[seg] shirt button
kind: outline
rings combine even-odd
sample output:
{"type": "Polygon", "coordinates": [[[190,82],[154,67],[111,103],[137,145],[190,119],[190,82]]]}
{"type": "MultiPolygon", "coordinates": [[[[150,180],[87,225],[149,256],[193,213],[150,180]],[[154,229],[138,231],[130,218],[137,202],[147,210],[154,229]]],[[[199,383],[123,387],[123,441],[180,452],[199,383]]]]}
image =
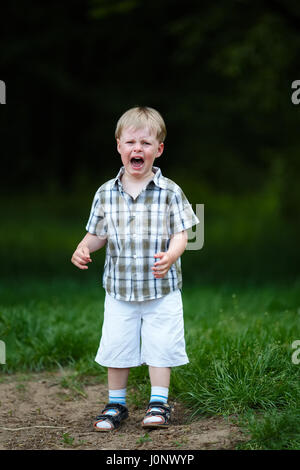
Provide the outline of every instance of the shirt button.
{"type": "Polygon", "coordinates": [[[134,256],[132,257],[136,259],[137,257],[137,255],[132,255],[134,256]]]}

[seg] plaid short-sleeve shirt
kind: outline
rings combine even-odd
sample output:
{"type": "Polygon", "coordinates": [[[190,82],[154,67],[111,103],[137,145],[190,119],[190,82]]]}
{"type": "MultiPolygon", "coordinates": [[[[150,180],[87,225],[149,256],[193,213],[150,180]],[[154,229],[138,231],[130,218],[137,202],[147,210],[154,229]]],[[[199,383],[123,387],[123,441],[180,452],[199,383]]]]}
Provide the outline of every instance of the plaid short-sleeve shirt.
{"type": "Polygon", "coordinates": [[[121,177],[124,172],[124,166],[120,170],[117,177],[106,182],[96,191],[86,229],[89,233],[102,237],[107,237],[105,262],[103,276],[103,287],[109,294],[117,299],[128,301],[142,301],[159,298],[174,290],[182,288],[182,278],[180,257],[173,264],[164,278],[155,278],[151,269],[156,261],[154,254],[168,250],[171,235],[188,229],[199,222],[181,188],[173,181],[163,176],[159,168],[153,166],[152,169],[155,174],[153,178],[134,200],[122,187],[121,177]]]}

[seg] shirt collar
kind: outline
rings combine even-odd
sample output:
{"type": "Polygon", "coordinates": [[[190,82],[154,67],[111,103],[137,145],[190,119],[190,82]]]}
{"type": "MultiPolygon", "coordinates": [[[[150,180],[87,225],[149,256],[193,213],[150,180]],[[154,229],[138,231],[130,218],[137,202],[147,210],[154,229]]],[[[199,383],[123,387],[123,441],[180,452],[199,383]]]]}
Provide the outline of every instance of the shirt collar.
{"type": "MultiPolygon", "coordinates": [[[[159,167],[152,166],[152,170],[155,174],[152,180],[156,185],[157,186],[163,189],[164,189],[166,188],[166,184],[163,176],[161,171],[159,167]]],[[[125,168],[126,167],[122,166],[119,171],[116,177],[113,181],[113,187],[118,181],[118,184],[121,184],[121,176],[124,174],[125,168]]]]}

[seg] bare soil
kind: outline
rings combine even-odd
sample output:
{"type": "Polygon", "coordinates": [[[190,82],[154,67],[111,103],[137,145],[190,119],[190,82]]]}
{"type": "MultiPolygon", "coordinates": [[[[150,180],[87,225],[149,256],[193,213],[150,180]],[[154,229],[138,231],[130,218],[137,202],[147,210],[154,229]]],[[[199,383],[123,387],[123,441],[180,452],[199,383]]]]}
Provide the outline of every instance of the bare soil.
{"type": "Polygon", "coordinates": [[[5,376],[1,376],[0,387],[0,450],[20,449],[27,450],[91,449],[108,450],[193,450],[234,449],[237,443],[245,439],[238,427],[229,421],[221,417],[213,417],[191,420],[191,416],[180,403],[169,402],[173,406],[172,423],[168,429],[159,429],[146,432],[141,426],[146,404],[139,406],[128,404],[129,412],[129,417],[118,430],[112,432],[104,433],[94,431],[92,424],[95,417],[106,404],[107,394],[107,385],[91,383],[79,389],[66,381],[62,382],[64,372],[5,376]]]}

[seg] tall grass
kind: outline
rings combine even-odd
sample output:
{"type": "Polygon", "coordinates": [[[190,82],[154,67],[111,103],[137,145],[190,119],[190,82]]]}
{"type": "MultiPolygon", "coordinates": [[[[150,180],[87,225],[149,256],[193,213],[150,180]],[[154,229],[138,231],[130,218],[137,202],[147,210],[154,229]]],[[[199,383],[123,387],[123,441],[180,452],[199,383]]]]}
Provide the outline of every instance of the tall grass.
{"type": "Polygon", "coordinates": [[[0,313],[0,336],[6,343],[6,364],[2,366],[2,370],[9,373],[21,370],[39,371],[60,366],[72,366],[84,360],[86,364],[90,363],[101,332],[101,323],[103,315],[103,305],[104,293],[97,283],[77,282],[73,280],[48,279],[48,281],[32,280],[22,285],[12,281],[2,283],[0,291],[1,302],[0,313]]]}
{"type": "Polygon", "coordinates": [[[196,412],[233,413],[244,411],[249,408],[261,408],[266,409],[291,403],[296,404],[296,400],[299,396],[299,369],[292,362],[292,342],[300,336],[298,305],[300,300],[297,282],[293,288],[281,287],[274,288],[248,289],[232,292],[227,286],[222,293],[214,292],[214,289],[202,289],[198,292],[188,291],[186,298],[186,318],[187,340],[190,347],[190,358],[193,365],[188,373],[175,372],[175,384],[186,391],[181,395],[187,402],[191,402],[196,412]],[[285,387],[288,381],[289,387],[285,387]]]}
{"type": "Polygon", "coordinates": [[[174,369],[172,378],[173,392],[192,410],[194,415],[217,414],[239,417],[239,423],[251,439],[239,448],[260,449],[298,449],[300,440],[300,427],[299,412],[300,406],[299,365],[292,363],[292,342],[300,337],[299,316],[300,289],[299,281],[290,286],[269,286],[235,290],[227,286],[222,289],[200,289],[201,292],[186,290],[186,317],[187,339],[191,364],[185,369],[174,369]]]}

